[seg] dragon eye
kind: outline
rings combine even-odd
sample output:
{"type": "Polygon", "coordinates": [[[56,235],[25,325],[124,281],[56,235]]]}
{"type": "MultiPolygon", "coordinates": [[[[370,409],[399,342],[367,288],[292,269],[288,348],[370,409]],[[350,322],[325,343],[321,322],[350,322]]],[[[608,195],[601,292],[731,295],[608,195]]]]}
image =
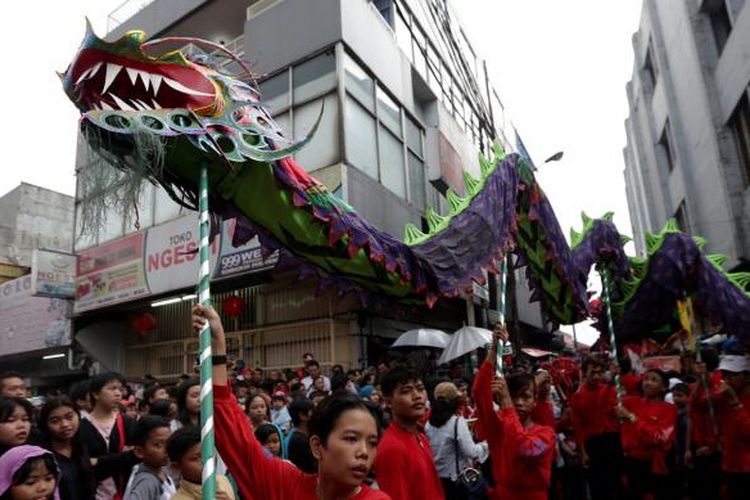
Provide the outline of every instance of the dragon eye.
{"type": "Polygon", "coordinates": [[[132,125],[130,118],[117,114],[111,114],[106,116],[104,120],[107,124],[115,128],[122,129],[129,129],[132,125]]]}

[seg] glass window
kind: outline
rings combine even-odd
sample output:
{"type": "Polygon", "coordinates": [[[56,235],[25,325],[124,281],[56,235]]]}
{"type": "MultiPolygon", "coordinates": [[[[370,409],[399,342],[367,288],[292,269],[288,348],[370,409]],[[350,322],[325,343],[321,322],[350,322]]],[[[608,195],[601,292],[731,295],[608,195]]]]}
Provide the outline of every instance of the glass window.
{"type": "Polygon", "coordinates": [[[338,137],[339,133],[338,120],[338,102],[335,94],[330,94],[325,97],[294,108],[294,134],[296,138],[301,138],[311,130],[320,113],[323,100],[325,100],[325,104],[319,127],[309,143],[295,155],[296,160],[305,170],[310,171],[338,162],[340,158],[339,143],[338,137]]]}
{"type": "Polygon", "coordinates": [[[413,120],[407,116],[405,117],[406,131],[406,138],[407,144],[411,150],[421,157],[423,156],[422,146],[421,127],[413,120]]]}
{"type": "Polygon", "coordinates": [[[398,104],[394,101],[379,87],[377,88],[378,112],[378,119],[400,138],[402,136],[401,127],[400,108],[398,104]]]}
{"type": "Polygon", "coordinates": [[[409,181],[409,190],[411,202],[414,206],[422,210],[425,208],[425,167],[423,162],[410,151],[408,155],[409,181]]]}
{"type": "Polygon", "coordinates": [[[345,109],[345,137],[346,157],[347,161],[364,172],[373,179],[378,180],[376,129],[375,118],[368,112],[351,96],[347,95],[345,109]]]}
{"type": "Polygon", "coordinates": [[[412,40],[409,28],[404,18],[402,18],[402,12],[399,8],[396,16],[395,25],[395,31],[398,45],[407,57],[410,62],[413,62],[412,45],[412,40]]]}
{"type": "Polygon", "coordinates": [[[297,104],[318,96],[331,90],[336,87],[336,72],[335,56],[332,49],[300,64],[293,69],[294,94],[293,103],[297,104]]]}
{"type": "Polygon", "coordinates": [[[289,83],[289,74],[287,69],[259,84],[261,94],[261,98],[268,108],[272,115],[286,108],[290,105],[289,83]]]}
{"type": "Polygon", "coordinates": [[[167,193],[162,189],[158,189],[155,194],[154,213],[154,224],[159,224],[170,220],[180,215],[181,210],[181,206],[171,199],[167,193]]]}
{"type": "Polygon", "coordinates": [[[344,65],[346,85],[347,90],[368,109],[374,111],[374,83],[372,78],[347,54],[344,55],[344,65]]]}
{"type": "Polygon", "coordinates": [[[404,165],[403,146],[402,142],[381,125],[379,128],[379,142],[378,140],[380,156],[381,182],[384,186],[400,197],[405,198],[405,172],[404,165]]]}
{"type": "Polygon", "coordinates": [[[419,74],[424,78],[426,78],[427,72],[426,64],[426,60],[421,48],[419,48],[415,43],[414,48],[414,58],[413,63],[419,74]]]}

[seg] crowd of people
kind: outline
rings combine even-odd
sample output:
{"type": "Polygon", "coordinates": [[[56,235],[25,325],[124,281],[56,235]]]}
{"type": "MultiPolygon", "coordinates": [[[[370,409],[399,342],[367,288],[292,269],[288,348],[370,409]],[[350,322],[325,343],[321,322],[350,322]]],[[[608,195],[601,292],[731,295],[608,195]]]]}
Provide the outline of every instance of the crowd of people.
{"type": "MultiPolygon", "coordinates": [[[[337,364],[326,375],[312,354],[304,355],[301,369],[264,371],[227,360],[224,330],[215,310],[196,305],[192,318],[197,330],[208,320],[213,332],[214,425],[217,453],[217,499],[311,499],[402,500],[425,499],[696,499],[747,498],[750,487],[750,357],[736,346],[721,355],[714,349],[703,349],[701,361],[683,362],[680,371],[645,370],[638,374],[601,352],[567,360],[577,375],[564,380],[547,365],[505,362],[505,376],[497,376],[495,341],[487,349],[486,358],[471,379],[436,377],[394,362],[363,370],[348,370],[337,364]]],[[[165,386],[155,381],[136,390],[118,373],[100,373],[32,405],[21,373],[10,372],[0,377],[0,500],[54,499],[69,500],[108,499],[201,499],[200,380],[185,375],[177,384],[165,386]]],[[[498,325],[495,340],[507,340],[505,329],[498,325]]]]}

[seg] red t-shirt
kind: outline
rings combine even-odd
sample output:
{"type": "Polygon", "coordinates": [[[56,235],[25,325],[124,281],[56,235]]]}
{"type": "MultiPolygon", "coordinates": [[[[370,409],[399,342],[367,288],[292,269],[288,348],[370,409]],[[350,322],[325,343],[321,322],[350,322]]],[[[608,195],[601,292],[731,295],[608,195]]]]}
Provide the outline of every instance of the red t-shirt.
{"type": "MultiPolygon", "coordinates": [[[[717,438],[708,409],[703,389],[699,380],[692,388],[691,397],[689,407],[689,416],[692,429],[691,438],[693,443],[698,447],[708,446],[716,450],[717,446],[717,438]]],[[[713,392],[715,388],[722,379],[720,372],[716,371],[707,375],[707,383],[709,388],[709,392],[713,392]]]]}
{"type": "Polygon", "coordinates": [[[554,429],[556,424],[554,414],[553,402],[549,401],[537,401],[537,402],[531,416],[533,422],[540,425],[548,426],[554,429]]]}
{"type": "Polygon", "coordinates": [[[374,467],[377,482],[382,491],[386,492],[394,500],[431,499],[441,500],[445,498],[440,479],[436,470],[431,446],[427,437],[420,429],[417,434],[406,431],[393,421],[383,435],[378,445],[376,459],[374,467]]]}
{"type": "Polygon", "coordinates": [[[574,433],[579,446],[583,446],[588,438],[605,433],[615,432],[619,430],[615,409],[617,403],[616,390],[614,386],[607,384],[599,384],[593,388],[584,383],[571,397],[569,402],[571,410],[574,433]]]}
{"type": "Polygon", "coordinates": [[[621,384],[624,390],[626,395],[631,396],[640,396],[640,384],[641,378],[638,374],[631,373],[620,375],[621,384]]]}
{"type": "Polygon", "coordinates": [[[550,483],[552,460],[555,447],[555,433],[551,427],[534,424],[526,428],[522,425],[514,408],[505,409],[498,412],[494,410],[490,385],[494,376],[494,367],[490,361],[485,361],[477,374],[473,389],[479,419],[487,433],[486,437],[492,459],[492,473],[497,487],[489,491],[490,498],[506,500],[547,500],[550,483]]]}
{"type": "MultiPolygon", "coordinates": [[[[214,416],[216,447],[237,485],[241,495],[246,500],[317,500],[317,475],[304,473],[290,463],[275,457],[269,457],[258,442],[250,428],[249,423],[228,386],[214,386],[214,416]]],[[[360,492],[350,498],[358,500],[390,500],[389,496],[382,491],[374,490],[363,484],[360,492]]]]}
{"type": "Polygon", "coordinates": [[[717,418],[722,442],[722,469],[727,472],[736,473],[750,473],[750,393],[738,396],[743,406],[739,408],[731,408],[724,399],[716,403],[717,418]]]}
{"type": "Polygon", "coordinates": [[[676,406],[662,400],[656,401],[650,401],[640,396],[625,396],[622,401],[623,406],[637,417],[635,422],[631,423],[627,421],[622,424],[620,432],[623,449],[625,456],[649,462],[653,473],[664,474],[668,472],[666,466],[666,456],[673,446],[675,438],[676,406]]]}

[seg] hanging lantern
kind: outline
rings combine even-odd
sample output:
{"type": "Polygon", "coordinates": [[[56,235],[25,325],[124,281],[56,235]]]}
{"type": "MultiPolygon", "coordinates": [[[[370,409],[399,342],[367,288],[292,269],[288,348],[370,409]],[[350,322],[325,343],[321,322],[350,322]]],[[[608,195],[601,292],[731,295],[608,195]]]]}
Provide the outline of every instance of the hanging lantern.
{"type": "Polygon", "coordinates": [[[239,317],[243,314],[246,305],[245,300],[239,297],[235,296],[230,296],[223,300],[222,305],[222,309],[223,313],[233,318],[239,317]]]}
{"type": "Polygon", "coordinates": [[[151,331],[156,327],[156,318],[152,314],[148,313],[140,313],[134,317],[132,324],[135,331],[142,337],[151,331]]]}

